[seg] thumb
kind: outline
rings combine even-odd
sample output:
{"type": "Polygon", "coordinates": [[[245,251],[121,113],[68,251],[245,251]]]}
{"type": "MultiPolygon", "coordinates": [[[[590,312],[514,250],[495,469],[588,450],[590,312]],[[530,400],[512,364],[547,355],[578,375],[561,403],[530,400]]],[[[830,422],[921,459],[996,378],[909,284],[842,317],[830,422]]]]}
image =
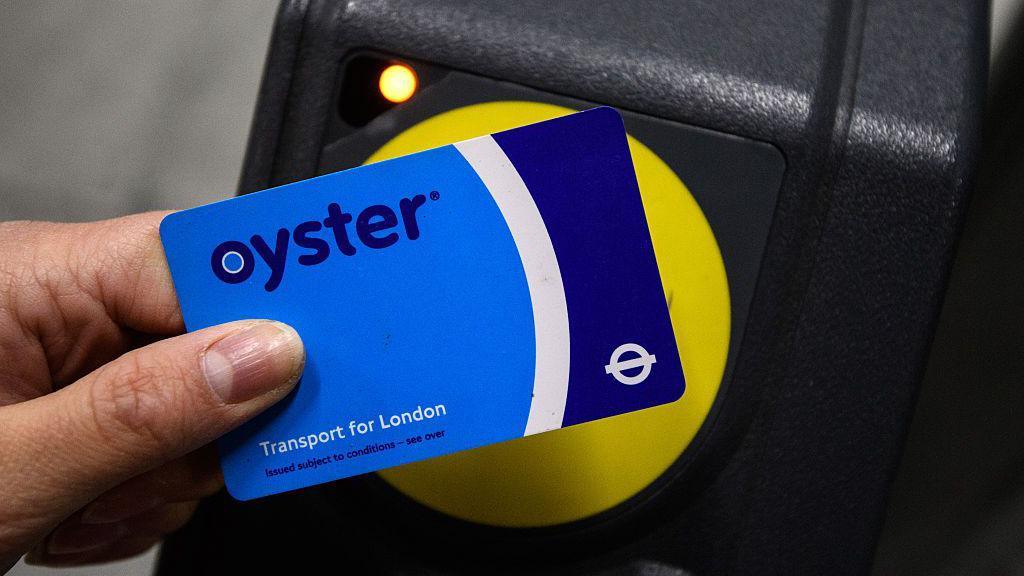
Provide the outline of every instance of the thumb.
{"type": "Polygon", "coordinates": [[[296,383],[304,365],[304,350],[297,332],[284,324],[267,321],[239,321],[164,340],[130,352],[60,391],[22,403],[0,408],[0,480],[5,496],[0,499],[0,548],[7,547],[19,534],[3,533],[13,528],[31,543],[64,518],[106,490],[130,478],[201,447],[282,399],[296,383]]]}

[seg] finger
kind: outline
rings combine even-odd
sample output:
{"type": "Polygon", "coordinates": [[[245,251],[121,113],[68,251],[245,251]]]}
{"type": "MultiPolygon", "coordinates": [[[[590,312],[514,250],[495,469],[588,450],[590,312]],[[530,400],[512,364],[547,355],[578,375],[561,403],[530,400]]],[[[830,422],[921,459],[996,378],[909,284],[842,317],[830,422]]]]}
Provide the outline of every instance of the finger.
{"type": "Polygon", "coordinates": [[[64,243],[76,243],[64,251],[68,256],[67,268],[75,273],[75,283],[102,304],[109,315],[117,324],[148,333],[168,334],[180,332],[183,328],[181,315],[159,236],[159,224],[169,212],[149,212],[94,223],[61,225],[74,228],[60,237],[64,243]]]}
{"type": "Polygon", "coordinates": [[[199,448],[283,398],[294,385],[303,367],[304,354],[300,339],[292,329],[278,322],[244,320],[165,340],[131,352],[60,391],[16,405],[0,407],[0,422],[5,427],[0,437],[0,478],[6,496],[0,500],[0,543],[36,536],[119,483],[199,448]]]}
{"type": "MultiPolygon", "coordinates": [[[[159,237],[159,224],[169,211],[139,214],[97,222],[72,224],[40,222],[18,222],[0,223],[0,244],[25,248],[20,252],[12,253],[6,269],[21,290],[79,307],[94,303],[101,304],[109,316],[122,325],[145,332],[166,334],[182,330],[182,321],[159,237]]],[[[37,316],[46,312],[46,307],[40,306],[27,310],[17,310],[37,316]]],[[[25,325],[33,325],[43,318],[28,318],[25,325]]],[[[21,304],[39,299],[23,300],[21,304]]]]}
{"type": "Polygon", "coordinates": [[[131,535],[135,536],[150,536],[161,537],[171,534],[184,526],[193,515],[198,507],[199,501],[191,501],[168,504],[123,521],[128,527],[131,535]]]}
{"type": "Polygon", "coordinates": [[[82,524],[75,518],[70,519],[59,526],[46,541],[45,552],[50,556],[74,554],[96,549],[130,537],[161,537],[182,527],[192,515],[198,505],[198,501],[192,501],[165,505],[128,519],[119,522],[103,524],[82,524]]]}
{"type": "Polygon", "coordinates": [[[148,333],[171,334],[180,332],[183,328],[182,317],[159,236],[159,224],[169,212],[149,212],[95,224],[100,227],[93,238],[95,250],[100,255],[91,259],[91,264],[82,262],[83,280],[91,281],[111,318],[120,325],[148,333]]]}
{"type": "Polygon", "coordinates": [[[130,537],[123,540],[95,549],[80,553],[61,555],[50,555],[41,547],[31,552],[24,557],[27,564],[55,567],[64,567],[106,563],[123,560],[139,555],[147,551],[160,542],[160,538],[146,537],[130,537]]]}
{"type": "Polygon", "coordinates": [[[85,224],[61,224],[42,222],[0,222],[0,252],[6,252],[0,263],[0,279],[6,287],[8,299],[0,307],[0,334],[27,336],[7,339],[0,348],[0,361],[5,367],[4,379],[19,385],[14,393],[4,391],[3,403],[12,403],[41,395],[53,388],[60,388],[115,357],[133,345],[132,336],[137,333],[167,335],[181,334],[184,326],[159,237],[159,223],[167,212],[156,212],[85,224]]]}
{"type": "Polygon", "coordinates": [[[224,485],[216,450],[211,444],[197,451],[133,478],[103,494],[94,502],[85,507],[81,514],[81,522],[87,524],[116,522],[168,503],[198,500],[218,492],[224,485]]]}

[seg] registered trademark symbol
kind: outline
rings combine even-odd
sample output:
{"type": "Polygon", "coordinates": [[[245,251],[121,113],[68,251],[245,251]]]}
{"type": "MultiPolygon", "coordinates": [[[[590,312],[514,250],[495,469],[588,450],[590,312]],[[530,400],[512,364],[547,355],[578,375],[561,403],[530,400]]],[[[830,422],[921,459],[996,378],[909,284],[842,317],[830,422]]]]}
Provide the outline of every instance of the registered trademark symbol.
{"type": "Polygon", "coordinates": [[[437,191],[431,191],[429,195],[432,201],[433,199],[434,201],[439,200],[440,196],[439,192],[437,191]]]}

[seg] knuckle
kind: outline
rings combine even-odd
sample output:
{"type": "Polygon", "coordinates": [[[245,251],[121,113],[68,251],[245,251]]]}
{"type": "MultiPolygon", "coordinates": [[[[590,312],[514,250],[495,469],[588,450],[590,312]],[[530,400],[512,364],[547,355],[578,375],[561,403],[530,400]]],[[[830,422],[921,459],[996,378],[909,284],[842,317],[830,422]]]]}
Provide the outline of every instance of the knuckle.
{"type": "Polygon", "coordinates": [[[108,441],[119,444],[129,440],[135,447],[140,443],[153,450],[173,449],[173,440],[177,435],[173,425],[175,420],[172,416],[180,410],[180,391],[187,382],[186,374],[169,359],[133,352],[128,354],[105,371],[100,385],[93,386],[90,400],[98,431],[108,441]]]}
{"type": "Polygon", "coordinates": [[[223,478],[219,472],[196,477],[192,481],[193,483],[191,493],[196,497],[200,498],[213,495],[220,491],[224,485],[223,478]]]}
{"type": "Polygon", "coordinates": [[[199,502],[188,502],[169,516],[166,523],[162,526],[164,534],[170,534],[180,529],[187,524],[194,514],[194,513],[199,502]]]}
{"type": "Polygon", "coordinates": [[[212,445],[190,454],[170,465],[169,472],[154,474],[159,480],[167,483],[165,491],[174,493],[174,501],[199,499],[219,492],[224,487],[223,478],[217,455],[212,445]]]}
{"type": "Polygon", "coordinates": [[[133,522],[136,534],[158,537],[172,533],[184,526],[192,518],[199,501],[186,501],[164,505],[149,512],[136,516],[133,522]]]}

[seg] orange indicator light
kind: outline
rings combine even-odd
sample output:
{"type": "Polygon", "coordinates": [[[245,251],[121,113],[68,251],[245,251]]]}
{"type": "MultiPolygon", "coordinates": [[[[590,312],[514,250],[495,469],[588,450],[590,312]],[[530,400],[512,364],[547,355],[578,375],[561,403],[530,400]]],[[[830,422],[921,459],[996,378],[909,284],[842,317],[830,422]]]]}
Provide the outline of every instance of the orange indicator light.
{"type": "Polygon", "coordinates": [[[379,88],[382,96],[387,100],[393,103],[401,103],[410,99],[417,89],[418,79],[412,68],[403,64],[392,64],[383,70],[379,79],[379,88]]]}

